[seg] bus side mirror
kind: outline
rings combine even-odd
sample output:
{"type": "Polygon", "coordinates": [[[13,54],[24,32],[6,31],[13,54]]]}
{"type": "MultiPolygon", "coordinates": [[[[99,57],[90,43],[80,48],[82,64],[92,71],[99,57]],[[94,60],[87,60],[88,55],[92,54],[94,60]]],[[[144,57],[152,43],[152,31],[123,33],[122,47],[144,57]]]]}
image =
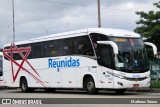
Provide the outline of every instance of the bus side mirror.
{"type": "MultiPolygon", "coordinates": [[[[152,43],[148,42],[144,42],[144,44],[150,47],[152,47],[153,55],[157,55],[157,47],[152,43]]],[[[147,51],[148,51],[148,50],[147,49],[147,51]]]]}
{"type": "Polygon", "coordinates": [[[114,54],[118,54],[118,48],[117,44],[111,41],[97,41],[98,44],[101,44],[110,45],[113,49],[114,54]]]}

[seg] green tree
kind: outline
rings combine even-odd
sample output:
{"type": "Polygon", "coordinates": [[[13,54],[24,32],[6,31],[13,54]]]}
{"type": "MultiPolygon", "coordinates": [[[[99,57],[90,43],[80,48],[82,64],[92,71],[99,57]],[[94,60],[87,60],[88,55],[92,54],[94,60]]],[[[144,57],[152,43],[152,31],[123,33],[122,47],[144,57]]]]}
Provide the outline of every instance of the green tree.
{"type": "MultiPolygon", "coordinates": [[[[157,46],[159,52],[160,50],[160,11],[156,11],[157,12],[151,11],[150,11],[147,13],[142,11],[140,12],[136,12],[137,15],[140,15],[140,20],[135,23],[139,26],[134,30],[134,31],[138,33],[144,37],[150,38],[149,41],[153,43],[157,46]]],[[[155,6],[160,10],[160,0],[158,3],[154,3],[153,5],[155,6]]]]}

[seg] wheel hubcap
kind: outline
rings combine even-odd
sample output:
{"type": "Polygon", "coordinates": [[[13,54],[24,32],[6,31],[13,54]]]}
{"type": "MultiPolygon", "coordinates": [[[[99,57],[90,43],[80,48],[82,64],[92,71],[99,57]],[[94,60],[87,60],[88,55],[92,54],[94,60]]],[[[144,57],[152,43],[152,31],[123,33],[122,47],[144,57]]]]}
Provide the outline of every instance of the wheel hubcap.
{"type": "Polygon", "coordinates": [[[87,87],[88,90],[92,90],[94,87],[94,83],[92,82],[88,82],[87,87]]]}

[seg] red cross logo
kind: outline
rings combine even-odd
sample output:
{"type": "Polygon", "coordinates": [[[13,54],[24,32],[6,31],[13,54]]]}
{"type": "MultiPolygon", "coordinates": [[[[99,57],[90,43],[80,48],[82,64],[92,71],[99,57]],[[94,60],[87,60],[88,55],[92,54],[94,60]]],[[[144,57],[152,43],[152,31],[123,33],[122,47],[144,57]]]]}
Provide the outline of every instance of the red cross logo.
{"type": "Polygon", "coordinates": [[[47,86],[44,82],[39,79],[40,77],[40,75],[38,73],[32,66],[28,61],[27,58],[31,51],[31,47],[23,47],[19,48],[13,43],[12,43],[9,49],[4,49],[3,52],[4,56],[11,62],[12,75],[13,81],[14,83],[15,81],[16,80],[18,75],[20,72],[21,71],[28,72],[26,73],[31,74],[29,75],[39,83],[45,87],[47,86]],[[21,56],[22,60],[20,64],[14,60],[13,55],[15,53],[17,53],[21,56]],[[32,70],[34,72],[32,73],[24,67],[23,66],[23,65],[25,61],[32,70]],[[16,65],[18,68],[18,69],[15,73],[14,69],[14,66],[12,65],[16,65]]]}

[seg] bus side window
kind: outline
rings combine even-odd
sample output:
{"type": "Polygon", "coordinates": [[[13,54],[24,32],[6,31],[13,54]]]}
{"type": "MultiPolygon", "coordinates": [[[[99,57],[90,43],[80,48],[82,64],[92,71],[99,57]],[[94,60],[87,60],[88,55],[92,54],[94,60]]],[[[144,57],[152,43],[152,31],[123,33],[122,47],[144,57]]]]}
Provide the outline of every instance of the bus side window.
{"type": "MultiPolygon", "coordinates": [[[[32,52],[33,54],[32,50],[33,52],[32,48],[32,44],[25,44],[20,46],[23,48],[23,47],[27,48],[30,47],[31,49],[31,51],[28,56],[27,59],[32,59],[32,52]]],[[[26,52],[22,52],[22,53],[25,57],[26,53],[26,52]]]]}
{"type": "Polygon", "coordinates": [[[13,53],[13,59],[16,60],[22,60],[22,56],[18,53],[13,53]]]}
{"type": "Polygon", "coordinates": [[[65,39],[60,39],[59,42],[59,55],[62,56],[69,55],[73,55],[74,53],[74,38],[67,38],[65,39]]]}
{"type": "Polygon", "coordinates": [[[35,43],[37,44],[32,44],[31,48],[32,58],[40,58],[44,57],[44,43],[35,43]]]}
{"type": "Polygon", "coordinates": [[[74,48],[73,43],[74,45],[73,38],[67,38],[69,39],[65,39],[64,49],[65,47],[66,49],[66,55],[73,55],[74,53],[74,48]]]}
{"type": "Polygon", "coordinates": [[[59,54],[60,56],[64,56],[67,55],[68,47],[66,43],[66,39],[60,39],[59,42],[59,54]]]}
{"type": "Polygon", "coordinates": [[[90,36],[94,47],[96,50],[98,43],[97,45],[97,41],[108,41],[109,39],[107,35],[105,35],[97,33],[91,33],[90,36]]]}
{"type": "Polygon", "coordinates": [[[53,57],[58,55],[58,41],[57,40],[55,41],[46,42],[45,44],[45,57],[53,57]]]}
{"type": "Polygon", "coordinates": [[[98,64],[102,66],[108,67],[109,68],[113,68],[113,60],[112,53],[112,49],[110,45],[98,45],[97,50],[98,48],[97,52],[98,64]]]}
{"type": "MultiPolygon", "coordinates": [[[[8,58],[4,56],[5,61],[6,60],[10,60],[8,58]]],[[[11,47],[6,47],[3,49],[9,49],[11,47]]],[[[7,54],[10,56],[10,53],[7,54]]]]}
{"type": "Polygon", "coordinates": [[[75,38],[74,45],[74,52],[78,54],[83,55],[94,56],[94,54],[93,49],[89,38],[86,34],[86,36],[83,36],[75,38]]]}

